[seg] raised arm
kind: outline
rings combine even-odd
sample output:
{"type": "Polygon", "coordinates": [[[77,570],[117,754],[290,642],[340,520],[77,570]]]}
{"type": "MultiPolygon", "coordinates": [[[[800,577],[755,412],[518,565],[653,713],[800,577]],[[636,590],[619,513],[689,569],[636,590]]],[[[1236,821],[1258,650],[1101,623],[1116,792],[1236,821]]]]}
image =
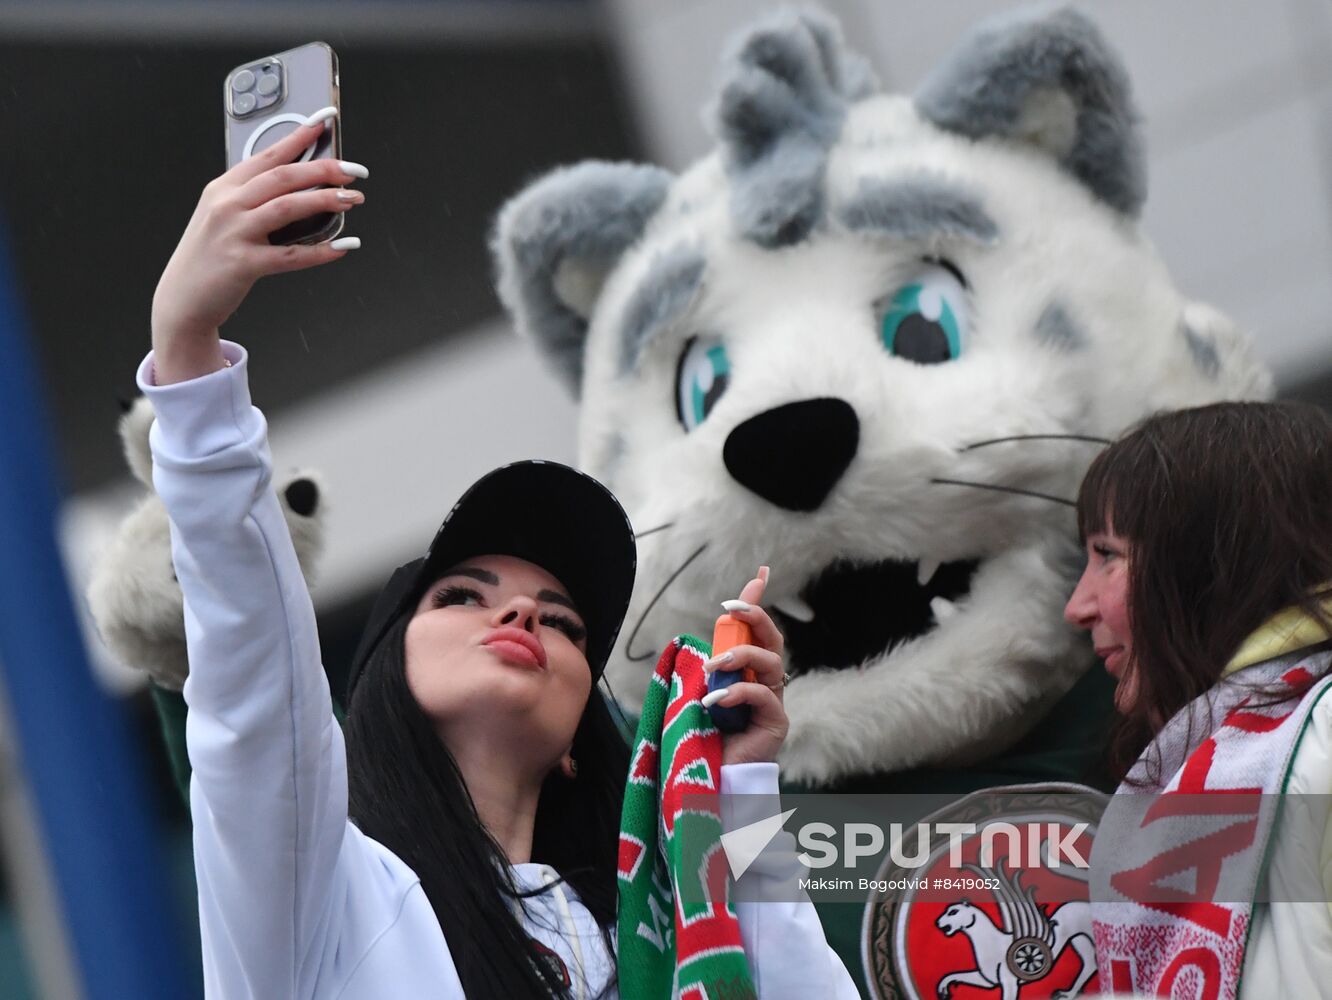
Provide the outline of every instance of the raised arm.
{"type": "Polygon", "coordinates": [[[347,173],[328,161],[286,165],[318,132],[308,127],[210,183],[158,287],[153,313],[153,351],[140,368],[139,381],[157,413],[151,436],[155,485],[171,519],[173,560],[184,597],[190,675],[185,686],[187,743],[193,771],[190,792],[207,995],[231,997],[308,997],[327,948],[345,874],[338,862],[348,836],[345,753],[321,665],[313,610],[282,513],[271,487],[265,420],[250,403],[244,350],[220,341],[217,331],[259,276],[333,260],[342,254],[327,247],[269,247],[265,234],[297,217],[346,207],[333,190],[304,191],[316,184],[344,184],[347,173]]]}

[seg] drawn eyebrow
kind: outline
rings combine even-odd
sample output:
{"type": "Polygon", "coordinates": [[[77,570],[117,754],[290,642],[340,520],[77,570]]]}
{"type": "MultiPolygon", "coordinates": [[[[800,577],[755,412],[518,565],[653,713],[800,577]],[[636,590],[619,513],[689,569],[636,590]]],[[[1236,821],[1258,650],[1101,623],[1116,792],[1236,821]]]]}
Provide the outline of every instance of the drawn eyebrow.
{"type": "Polygon", "coordinates": [[[462,566],[449,571],[445,576],[465,576],[490,585],[499,585],[499,577],[494,573],[478,567],[462,566]]]}
{"type": "Polygon", "coordinates": [[[580,614],[571,599],[560,593],[552,590],[543,589],[538,592],[537,597],[538,601],[550,603],[565,607],[577,614],[580,614]]]}

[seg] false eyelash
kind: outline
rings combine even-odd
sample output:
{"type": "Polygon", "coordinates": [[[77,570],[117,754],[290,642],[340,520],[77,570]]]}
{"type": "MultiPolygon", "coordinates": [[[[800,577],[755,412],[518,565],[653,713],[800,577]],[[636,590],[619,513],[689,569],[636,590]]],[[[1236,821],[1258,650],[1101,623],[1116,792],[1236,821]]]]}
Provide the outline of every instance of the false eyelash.
{"type": "Polygon", "coordinates": [[[588,631],[571,618],[563,615],[553,614],[547,614],[540,617],[540,624],[559,628],[575,644],[585,638],[588,631]]]}
{"type": "Polygon", "coordinates": [[[452,585],[440,588],[432,597],[432,607],[437,608],[460,603],[463,598],[473,598],[479,601],[483,600],[483,595],[474,588],[460,585],[452,585]]]}

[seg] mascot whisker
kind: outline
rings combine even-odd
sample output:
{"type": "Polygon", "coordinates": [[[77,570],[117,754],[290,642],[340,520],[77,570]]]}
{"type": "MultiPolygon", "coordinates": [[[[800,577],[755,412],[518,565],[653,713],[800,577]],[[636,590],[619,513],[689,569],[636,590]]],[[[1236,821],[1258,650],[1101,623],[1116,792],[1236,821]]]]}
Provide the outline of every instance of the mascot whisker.
{"type": "MultiPolygon", "coordinates": [[[[716,148],[678,175],[655,165],[591,161],[555,170],[516,195],[500,212],[492,239],[500,297],[515,323],[579,401],[579,464],[612,487],[644,535],[632,608],[606,675],[629,709],[640,705],[657,651],[678,631],[708,635],[719,595],[761,562],[772,566],[765,601],[786,634],[790,731],[780,765],[788,786],[867,792],[947,792],[1089,779],[1102,755],[1113,684],[1061,614],[1081,564],[1072,500],[1097,448],[1151,412],[1219,400],[1270,398],[1273,382],[1227,317],[1182,293],[1138,223],[1147,188],[1138,116],[1122,62],[1078,8],[1011,12],[977,26],[910,96],[880,92],[866,60],[846,47],[837,24],[820,10],[782,10],[744,33],[727,51],[709,118],[716,148]]],[[[918,906],[912,899],[871,896],[850,921],[832,906],[822,914],[830,937],[873,995],[898,998],[946,970],[902,966],[957,959],[947,946],[908,956],[897,949],[918,906]]]]}
{"type": "Polygon", "coordinates": [[[1228,319],[1182,295],[1136,221],[1147,191],[1136,113],[1124,69],[1085,15],[1073,9],[1011,15],[978,27],[911,97],[880,93],[865,59],[845,48],[837,24],[818,10],[785,10],[749,31],[729,49],[710,119],[718,148],[679,175],[649,164],[590,162],[556,170],[519,193],[500,213],[493,240],[501,298],[518,325],[580,401],[580,464],[614,488],[637,525],[674,524],[644,548],[629,626],[607,674],[631,708],[642,699],[655,650],[681,629],[706,634],[717,580],[737,578],[759,561],[773,566],[768,600],[788,634],[791,732],[782,762],[785,779],[826,786],[934,767],[993,760],[1025,738],[1088,671],[1091,651],[1060,617],[1077,559],[1070,503],[1097,444],[1158,408],[1271,393],[1270,379],[1228,319]]]}

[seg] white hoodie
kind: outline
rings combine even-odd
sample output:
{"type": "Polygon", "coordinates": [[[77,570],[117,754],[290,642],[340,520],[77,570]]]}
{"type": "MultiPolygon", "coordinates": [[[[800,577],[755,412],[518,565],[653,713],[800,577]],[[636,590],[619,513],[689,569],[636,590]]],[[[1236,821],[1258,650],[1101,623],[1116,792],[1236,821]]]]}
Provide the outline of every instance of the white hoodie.
{"type": "MultiPolygon", "coordinates": [[[[233,366],[187,382],[155,387],[151,354],[139,368],[139,382],[158,417],[151,431],[155,486],[171,517],[173,561],[184,596],[189,662],[187,744],[193,771],[190,791],[206,992],[212,998],[367,1000],[463,997],[453,956],[415,874],[404,862],[349,822],[345,749],[320,658],[315,616],[271,482],[264,416],[250,404],[244,350],[224,341],[224,354],[233,366]]],[[[759,997],[853,998],[858,995],[850,976],[827,944],[810,902],[739,903],[738,918],[759,997]]],[[[596,996],[615,968],[597,924],[569,886],[553,887],[522,905],[526,932],[558,954],[574,979],[573,996],[596,996]]],[[[776,764],[724,766],[722,793],[777,794],[776,764]]],[[[778,844],[749,871],[784,880],[795,853],[790,844],[778,844]]],[[[518,885],[536,888],[557,877],[543,864],[514,865],[518,885]]]]}

